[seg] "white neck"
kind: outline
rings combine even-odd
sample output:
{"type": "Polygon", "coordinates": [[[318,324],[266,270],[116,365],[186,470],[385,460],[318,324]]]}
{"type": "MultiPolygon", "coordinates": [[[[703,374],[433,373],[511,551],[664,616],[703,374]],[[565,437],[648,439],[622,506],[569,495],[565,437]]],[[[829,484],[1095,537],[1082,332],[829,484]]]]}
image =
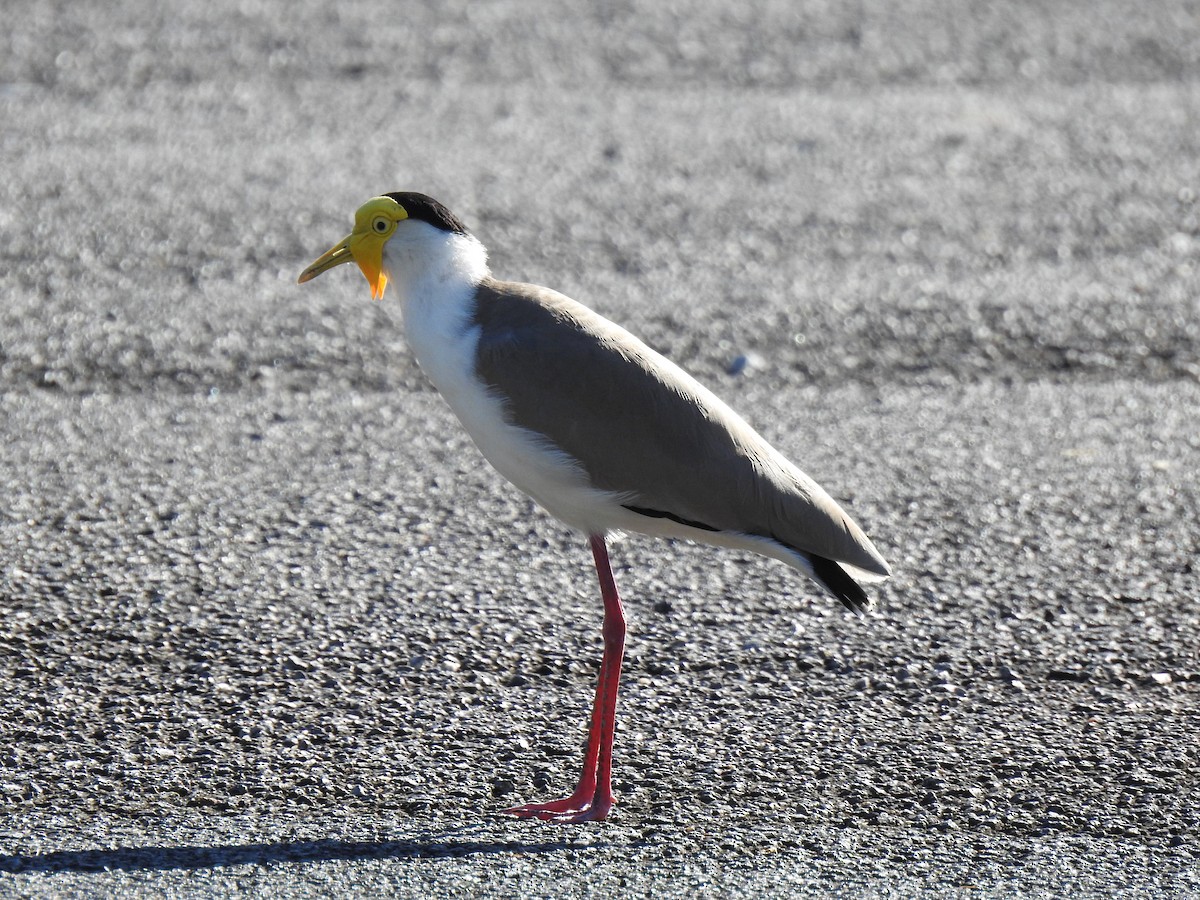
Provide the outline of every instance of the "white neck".
{"type": "Polygon", "coordinates": [[[426,302],[438,302],[444,298],[472,290],[489,274],[486,248],[473,236],[449,233],[419,220],[402,221],[384,248],[384,270],[400,299],[404,311],[426,302]]]}
{"type": "Polygon", "coordinates": [[[472,355],[477,335],[470,327],[476,287],[488,274],[486,250],[478,240],[468,235],[451,234],[421,221],[402,221],[384,249],[384,269],[400,300],[403,323],[410,348],[422,369],[454,408],[460,394],[474,384],[472,355]]]}

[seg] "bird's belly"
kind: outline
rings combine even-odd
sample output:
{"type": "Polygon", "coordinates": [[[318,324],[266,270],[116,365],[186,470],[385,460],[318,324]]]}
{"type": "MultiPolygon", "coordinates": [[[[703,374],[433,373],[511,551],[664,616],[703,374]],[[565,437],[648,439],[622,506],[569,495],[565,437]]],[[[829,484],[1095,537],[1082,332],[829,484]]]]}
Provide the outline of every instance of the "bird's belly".
{"type": "Polygon", "coordinates": [[[616,527],[624,515],[620,496],[593,487],[583,469],[574,459],[538,433],[513,425],[504,418],[501,401],[485,394],[481,387],[481,402],[450,404],[482,454],[497,471],[551,514],[568,525],[589,533],[601,534],[616,527]]]}
{"type": "Polygon", "coordinates": [[[600,534],[620,527],[629,514],[621,505],[622,496],[592,487],[584,469],[570,456],[541,434],[512,424],[506,416],[503,401],[475,376],[472,363],[475,337],[468,329],[456,345],[443,344],[438,354],[422,354],[420,343],[410,340],[422,368],[454,412],[482,454],[497,471],[554,516],[568,525],[590,533],[600,534]]]}
{"type": "Polygon", "coordinates": [[[572,458],[543,437],[531,431],[505,423],[500,431],[489,429],[483,434],[467,425],[468,431],[484,456],[498,472],[554,516],[568,525],[590,533],[603,533],[615,527],[624,516],[618,495],[592,487],[585,472],[572,458]]]}

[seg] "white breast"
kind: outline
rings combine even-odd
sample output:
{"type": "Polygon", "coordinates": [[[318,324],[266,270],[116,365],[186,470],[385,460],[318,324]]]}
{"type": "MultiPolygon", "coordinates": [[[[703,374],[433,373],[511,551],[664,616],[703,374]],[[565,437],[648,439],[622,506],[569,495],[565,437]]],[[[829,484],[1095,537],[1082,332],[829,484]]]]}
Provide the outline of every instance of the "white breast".
{"type": "Polygon", "coordinates": [[[425,374],[443,396],[486,459],[501,474],[557,518],[588,533],[602,533],[622,525],[630,514],[620,506],[621,496],[591,488],[582,468],[540,434],[512,425],[505,419],[502,398],[491,393],[475,373],[475,356],[481,328],[471,323],[476,285],[487,275],[486,252],[475,238],[447,234],[422,222],[412,222],[403,237],[398,231],[385,248],[385,269],[400,296],[405,331],[411,350],[425,374]]]}

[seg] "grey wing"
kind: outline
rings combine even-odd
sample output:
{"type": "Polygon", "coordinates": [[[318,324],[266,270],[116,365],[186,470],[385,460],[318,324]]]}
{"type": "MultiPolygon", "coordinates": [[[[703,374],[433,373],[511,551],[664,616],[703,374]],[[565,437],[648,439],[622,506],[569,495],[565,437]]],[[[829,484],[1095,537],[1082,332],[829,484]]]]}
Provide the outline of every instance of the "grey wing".
{"type": "Polygon", "coordinates": [[[595,487],[631,497],[625,505],[639,513],[665,516],[696,527],[768,537],[802,552],[845,562],[884,575],[888,569],[863,533],[818,485],[784,459],[744,421],[687,375],[627,332],[566,297],[535,286],[492,283],[480,295],[477,318],[482,326],[477,356],[477,374],[505,397],[512,422],[541,434],[580,462],[595,487]]]}

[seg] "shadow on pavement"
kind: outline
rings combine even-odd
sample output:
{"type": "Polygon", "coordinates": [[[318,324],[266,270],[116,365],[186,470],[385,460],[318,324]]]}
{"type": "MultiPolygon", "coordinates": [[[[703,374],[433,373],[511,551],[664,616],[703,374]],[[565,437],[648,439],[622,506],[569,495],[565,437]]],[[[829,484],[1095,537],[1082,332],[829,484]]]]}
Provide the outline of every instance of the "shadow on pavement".
{"type": "Polygon", "coordinates": [[[566,841],[529,842],[513,841],[469,841],[438,835],[425,838],[393,841],[362,841],[323,840],[207,846],[151,846],[72,851],[66,850],[35,854],[12,854],[0,856],[0,873],[48,873],[72,871],[199,869],[251,864],[268,865],[284,862],[321,862],[343,860],[450,858],[486,854],[537,854],[558,852],[578,846],[566,841]]]}

